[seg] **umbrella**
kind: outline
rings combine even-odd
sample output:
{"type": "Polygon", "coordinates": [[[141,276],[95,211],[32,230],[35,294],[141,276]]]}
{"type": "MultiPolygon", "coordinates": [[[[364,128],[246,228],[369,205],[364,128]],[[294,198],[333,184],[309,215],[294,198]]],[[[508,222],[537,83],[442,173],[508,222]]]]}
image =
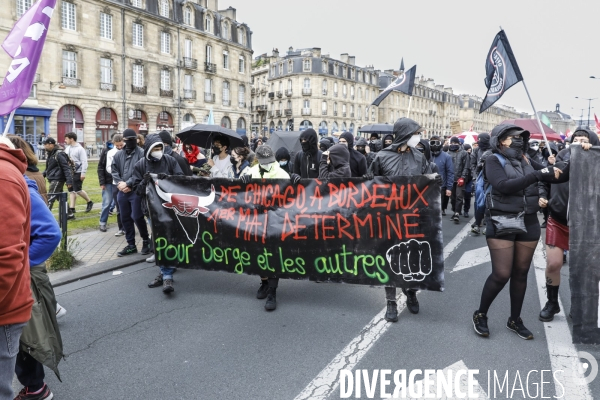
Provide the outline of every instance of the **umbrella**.
{"type": "Polygon", "coordinates": [[[293,160],[294,155],[302,149],[301,144],[299,138],[302,132],[294,131],[274,131],[271,135],[270,139],[265,143],[275,152],[282,147],[286,148],[290,153],[293,160]]]}
{"type": "Polygon", "coordinates": [[[376,133],[381,134],[392,133],[393,131],[393,125],[387,124],[372,124],[370,125],[366,125],[361,127],[358,131],[364,133],[376,133]]]}
{"type": "Polygon", "coordinates": [[[460,139],[463,139],[465,144],[467,144],[471,145],[476,142],[477,142],[478,138],[478,133],[470,131],[468,132],[464,132],[461,134],[456,136],[460,139]]]}
{"type": "MultiPolygon", "coordinates": [[[[539,125],[537,119],[513,119],[511,120],[506,120],[500,123],[503,124],[510,124],[518,126],[530,132],[531,136],[530,139],[545,140],[539,128],[539,125]]],[[[549,141],[557,141],[562,142],[561,136],[556,132],[544,124],[542,124],[545,133],[549,141]]]]}
{"type": "Polygon", "coordinates": [[[238,147],[243,147],[243,140],[239,134],[233,130],[216,125],[196,124],[184,129],[176,135],[185,144],[192,144],[204,148],[209,148],[214,138],[218,136],[226,136],[229,140],[230,144],[229,148],[232,149],[238,147]]]}

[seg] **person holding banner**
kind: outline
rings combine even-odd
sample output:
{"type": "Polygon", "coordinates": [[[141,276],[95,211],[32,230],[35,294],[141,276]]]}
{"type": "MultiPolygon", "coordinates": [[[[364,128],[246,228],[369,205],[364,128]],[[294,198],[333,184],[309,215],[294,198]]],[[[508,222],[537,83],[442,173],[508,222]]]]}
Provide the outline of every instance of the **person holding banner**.
{"type": "Polygon", "coordinates": [[[302,147],[302,151],[298,152],[295,157],[293,165],[293,172],[303,178],[318,178],[319,174],[319,165],[322,154],[322,152],[319,148],[318,136],[315,130],[310,128],[302,132],[299,138],[302,147]]]}
{"type": "MultiPolygon", "coordinates": [[[[424,130],[417,122],[409,118],[401,118],[396,121],[393,129],[394,137],[394,141],[392,145],[378,152],[373,161],[365,178],[371,179],[375,176],[411,176],[428,174],[432,173],[429,160],[416,147],[420,142],[421,138],[421,134],[424,130]]],[[[398,313],[396,299],[396,287],[392,286],[386,286],[385,290],[387,302],[387,308],[385,316],[386,321],[391,322],[398,322],[398,313]]],[[[416,314],[419,312],[419,305],[415,289],[403,289],[402,290],[407,297],[407,308],[411,313],[416,314]]]]}
{"type": "MultiPolygon", "coordinates": [[[[569,250],[568,206],[569,202],[569,182],[548,185],[547,183],[540,193],[540,207],[548,209],[548,216],[546,236],[546,291],[548,300],[539,316],[539,321],[548,322],[554,320],[554,315],[560,312],[558,297],[561,277],[561,269],[563,265],[563,252],[569,250]]],[[[591,147],[600,145],[597,135],[588,129],[578,128],[568,140],[571,144],[581,144],[586,151],[591,147]]],[[[556,158],[556,162],[569,162],[571,157],[571,146],[559,153],[556,158]]],[[[565,170],[565,179],[569,170],[565,170]]]]}
{"type": "Polygon", "coordinates": [[[491,258],[492,270],[483,287],[479,308],[474,312],[472,321],[476,334],[487,338],[490,334],[487,324],[487,313],[491,304],[510,279],[511,310],[506,327],[525,340],[533,339],[533,334],[525,326],[520,316],[527,286],[527,278],[534,252],[541,234],[537,216],[539,209],[538,180],[553,182],[562,170],[551,167],[546,168],[542,165],[530,160],[527,155],[530,133],[515,125],[506,124],[497,126],[492,130],[490,146],[493,154],[486,159],[484,175],[487,185],[486,237],[491,258]]]}
{"type": "Polygon", "coordinates": [[[339,144],[333,146],[321,155],[319,179],[346,178],[351,178],[351,173],[349,161],[350,157],[349,152],[345,145],[339,144]]]}

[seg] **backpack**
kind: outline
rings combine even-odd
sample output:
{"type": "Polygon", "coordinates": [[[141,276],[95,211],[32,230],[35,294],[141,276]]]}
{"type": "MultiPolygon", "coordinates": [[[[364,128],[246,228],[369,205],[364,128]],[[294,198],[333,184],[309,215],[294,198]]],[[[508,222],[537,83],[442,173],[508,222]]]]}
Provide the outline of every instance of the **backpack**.
{"type": "MultiPolygon", "coordinates": [[[[492,185],[487,182],[484,177],[484,169],[482,169],[479,174],[476,181],[475,186],[475,210],[479,212],[485,209],[486,205],[486,199],[487,195],[491,193],[492,185]]],[[[506,158],[500,154],[494,153],[492,155],[496,156],[504,169],[506,162],[506,158]]]]}
{"type": "Polygon", "coordinates": [[[75,170],[76,172],[76,165],[74,161],[69,155],[68,153],[67,153],[63,150],[58,150],[55,157],[57,158],[57,161],[58,161],[58,156],[61,152],[66,158],[67,164],[68,164],[74,174],[75,170]]]}

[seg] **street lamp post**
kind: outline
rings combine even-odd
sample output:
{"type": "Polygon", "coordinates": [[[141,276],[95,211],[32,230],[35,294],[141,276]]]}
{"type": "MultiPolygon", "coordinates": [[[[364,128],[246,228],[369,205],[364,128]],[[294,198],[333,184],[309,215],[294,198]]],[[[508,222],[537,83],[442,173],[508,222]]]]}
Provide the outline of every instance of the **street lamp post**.
{"type": "Polygon", "coordinates": [[[587,128],[589,129],[590,118],[591,106],[591,101],[598,99],[596,98],[581,98],[576,96],[575,98],[578,99],[584,100],[588,101],[588,115],[587,128]]]}

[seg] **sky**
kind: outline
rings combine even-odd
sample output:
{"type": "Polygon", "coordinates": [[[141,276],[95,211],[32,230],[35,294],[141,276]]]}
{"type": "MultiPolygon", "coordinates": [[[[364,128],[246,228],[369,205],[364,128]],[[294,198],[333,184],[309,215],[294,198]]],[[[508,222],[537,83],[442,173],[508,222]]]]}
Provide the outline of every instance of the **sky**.
{"type": "MultiPolygon", "coordinates": [[[[377,69],[398,69],[403,56],[406,69],[417,63],[417,75],[435,79],[435,83],[453,88],[455,94],[471,94],[485,97],[485,59],[495,36],[502,26],[507,35],[537,111],[553,111],[559,102],[561,111],[579,119],[583,110],[585,120],[588,114],[588,101],[574,98],[599,98],[591,102],[591,119],[596,109],[600,119],[600,79],[594,81],[590,76],[600,77],[600,30],[597,25],[600,14],[600,0],[511,0],[497,1],[475,0],[371,0],[367,1],[347,0],[219,0],[219,10],[231,6],[237,9],[237,20],[248,24],[253,33],[254,57],[277,48],[284,54],[290,46],[297,48],[321,47],[323,53],[338,59],[341,53],[354,54],[358,66],[372,65],[377,69]]],[[[533,113],[523,85],[519,83],[508,90],[498,103],[513,106],[518,110],[533,113]]]]}

